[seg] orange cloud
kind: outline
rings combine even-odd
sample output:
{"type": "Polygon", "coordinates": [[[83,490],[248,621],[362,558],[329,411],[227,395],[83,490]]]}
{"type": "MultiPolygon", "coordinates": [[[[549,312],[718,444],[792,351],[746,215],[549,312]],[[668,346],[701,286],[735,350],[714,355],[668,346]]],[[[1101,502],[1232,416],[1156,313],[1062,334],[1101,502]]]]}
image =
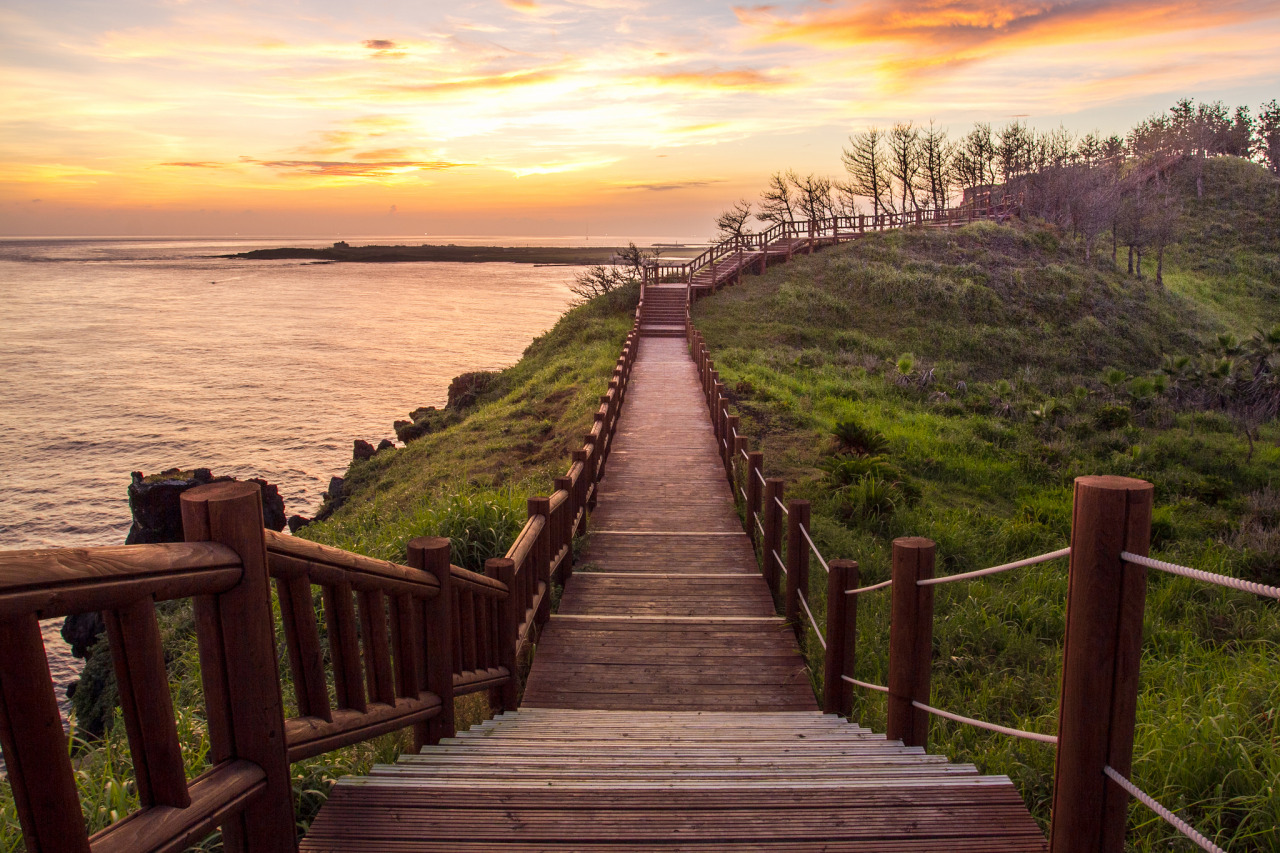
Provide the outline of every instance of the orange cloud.
{"type": "Polygon", "coordinates": [[[1083,44],[1204,30],[1280,16],[1275,3],[1256,0],[1103,0],[1094,3],[1063,0],[848,0],[835,6],[826,3],[789,16],[774,6],[735,7],[739,22],[754,30],[763,42],[794,42],[835,49],[898,45],[902,50],[881,63],[885,70],[901,73],[929,73],[1016,50],[1050,45],[1083,44]]]}
{"type": "Polygon", "coordinates": [[[241,162],[264,167],[286,174],[297,174],[314,176],[384,178],[416,171],[437,171],[473,165],[466,163],[447,161],[423,161],[401,160],[361,162],[350,161],[300,160],[283,160],[265,161],[242,156],[241,162]]]}
{"type": "Polygon", "coordinates": [[[784,78],[774,75],[769,75],[753,69],[741,69],[726,71],[680,71],[657,74],[645,79],[661,85],[698,89],[763,91],[777,89],[785,82],[784,78]]]}
{"type": "Polygon", "coordinates": [[[502,90],[557,81],[563,76],[559,70],[547,68],[460,77],[429,83],[399,85],[391,87],[393,91],[423,94],[448,94],[490,90],[502,90]]]}

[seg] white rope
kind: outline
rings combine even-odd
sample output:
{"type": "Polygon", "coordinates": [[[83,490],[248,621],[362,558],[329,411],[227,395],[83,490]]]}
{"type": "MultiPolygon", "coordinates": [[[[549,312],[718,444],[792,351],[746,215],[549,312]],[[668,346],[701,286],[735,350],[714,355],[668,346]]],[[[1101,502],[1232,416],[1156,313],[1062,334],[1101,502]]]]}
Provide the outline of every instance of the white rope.
{"type": "Polygon", "coordinates": [[[781,509],[784,514],[789,516],[789,511],[786,507],[781,500],[775,497],[775,501],[781,509]]]}
{"type": "Polygon", "coordinates": [[[739,491],[742,495],[745,503],[748,498],[747,494],[744,488],[740,487],[739,486],[739,491]]]}
{"type": "Polygon", "coordinates": [[[888,687],[869,683],[858,680],[846,675],[841,675],[842,680],[860,687],[888,694],[889,690],[888,687]]]}
{"type": "Polygon", "coordinates": [[[917,580],[917,586],[925,586],[946,583],[990,575],[1049,561],[1070,555],[1069,547],[1035,557],[1025,559],[985,569],[954,575],[917,580]]]}
{"type": "Polygon", "coordinates": [[[767,486],[767,482],[762,473],[761,469],[757,468],[755,472],[757,476],[760,481],[762,486],[767,486]]]}
{"type": "Polygon", "coordinates": [[[1135,554],[1126,551],[1121,553],[1121,558],[1131,563],[1151,568],[1201,581],[1272,598],[1280,599],[1280,588],[1265,585],[1161,561],[1135,554]]]}
{"type": "Polygon", "coordinates": [[[779,555],[777,550],[771,548],[773,556],[777,562],[779,568],[785,571],[786,569],[785,563],[779,555]]]}
{"type": "Polygon", "coordinates": [[[911,705],[921,710],[953,721],[1012,736],[1052,744],[1057,744],[1056,736],[1018,730],[966,717],[941,710],[914,700],[911,705]]]}
{"type": "Polygon", "coordinates": [[[829,566],[817,548],[804,525],[800,525],[800,530],[807,542],[813,553],[817,558],[819,562],[829,575],[831,571],[829,566]]]}
{"type": "Polygon", "coordinates": [[[762,540],[765,535],[765,531],[761,523],[760,518],[758,513],[752,512],[752,515],[762,538],[762,540]]]}
{"type": "Polygon", "coordinates": [[[797,596],[808,618],[818,640],[824,651],[827,649],[827,643],[810,609],[805,596],[802,591],[797,590],[797,596]]]}
{"type": "Polygon", "coordinates": [[[727,449],[728,448],[728,444],[726,440],[722,438],[722,446],[727,449]]]}
{"type": "Polygon", "coordinates": [[[864,593],[873,591],[887,587],[892,584],[892,579],[890,579],[876,584],[854,589],[845,590],[845,595],[858,595],[864,593]]]}
{"type": "Polygon", "coordinates": [[[740,451],[742,457],[748,461],[749,462],[750,460],[748,452],[744,449],[740,451]]]}
{"type": "Polygon", "coordinates": [[[1219,847],[1137,787],[1108,764],[1103,770],[1104,774],[1114,781],[1124,790],[1149,808],[1189,839],[1209,853],[1225,853],[1224,849],[1219,847]]]}

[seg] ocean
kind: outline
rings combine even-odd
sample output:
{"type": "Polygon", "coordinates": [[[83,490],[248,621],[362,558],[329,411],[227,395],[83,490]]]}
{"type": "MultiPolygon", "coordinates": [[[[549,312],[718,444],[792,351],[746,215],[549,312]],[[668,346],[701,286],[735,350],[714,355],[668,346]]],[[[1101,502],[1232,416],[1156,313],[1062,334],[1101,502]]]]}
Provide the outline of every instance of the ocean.
{"type": "MultiPolygon", "coordinates": [[[[568,308],[575,267],[498,263],[349,264],[225,259],[216,256],[275,246],[328,246],[332,241],[209,239],[0,239],[0,549],[122,544],[130,524],[126,492],[131,473],[206,466],[216,474],[263,478],[280,487],[287,513],[314,514],[331,476],[342,474],[351,458],[353,439],[394,439],[392,422],[422,405],[443,405],[449,380],[462,372],[507,367],[568,308]]],[[[581,239],[389,238],[354,241],[362,244],[435,243],[581,246],[581,239]]],[[[58,634],[61,620],[48,620],[44,634],[58,693],[79,671],[58,634]]]]}

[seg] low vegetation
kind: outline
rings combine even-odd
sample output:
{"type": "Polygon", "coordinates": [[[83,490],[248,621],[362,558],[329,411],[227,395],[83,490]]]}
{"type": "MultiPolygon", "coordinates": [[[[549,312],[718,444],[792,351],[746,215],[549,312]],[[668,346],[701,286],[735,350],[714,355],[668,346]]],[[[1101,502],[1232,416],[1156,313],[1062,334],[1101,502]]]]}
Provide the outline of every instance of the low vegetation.
{"type": "MultiPolygon", "coordinates": [[[[1204,198],[1197,199],[1193,171],[1172,174],[1184,207],[1166,261],[1165,288],[1084,253],[1083,241],[1044,223],[976,224],[954,232],[911,230],[879,234],[782,265],[696,304],[694,312],[753,446],[765,453],[766,475],[786,478],[788,496],[812,500],[814,537],[826,556],[858,559],[864,585],[888,578],[889,542],[899,535],[924,535],[938,542],[939,574],[972,570],[1062,548],[1069,538],[1072,479],[1104,472],[1144,478],[1156,484],[1153,554],[1185,564],[1273,584],[1280,583],[1280,426],[1258,406],[1257,384],[1278,366],[1273,346],[1280,320],[1280,257],[1273,223],[1280,212],[1280,185],[1264,168],[1224,157],[1205,163],[1204,198]]],[[[1148,600],[1133,779],[1230,851],[1280,848],[1280,689],[1276,671],[1280,610],[1273,602],[1153,572],[1148,600]]],[[[933,679],[934,705],[1001,724],[1054,733],[1066,590],[1064,561],[937,589],[933,679]]],[[[1048,824],[1053,748],[934,719],[930,748],[1014,779],[1039,820],[1048,824]]],[[[882,684],[887,680],[887,592],[862,597],[859,614],[858,678],[882,684]]],[[[1129,822],[1132,849],[1192,849],[1150,811],[1134,805],[1129,822]]],[[[882,731],[885,711],[881,694],[858,692],[855,718],[882,731]]],[[[819,621],[825,617],[825,574],[815,565],[810,592],[819,621]]],[[[815,665],[821,650],[810,635],[806,651],[815,665]]]]}

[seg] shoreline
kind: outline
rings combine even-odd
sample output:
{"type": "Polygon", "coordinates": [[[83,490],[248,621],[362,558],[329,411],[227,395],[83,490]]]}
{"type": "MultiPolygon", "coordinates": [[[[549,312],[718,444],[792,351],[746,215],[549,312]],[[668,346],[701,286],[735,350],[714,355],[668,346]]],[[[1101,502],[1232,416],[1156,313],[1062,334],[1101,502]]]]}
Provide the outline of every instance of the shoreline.
{"type": "Polygon", "coordinates": [[[356,263],[449,262],[501,262],[543,265],[586,265],[610,263],[624,247],[522,247],[439,245],[424,244],[419,246],[395,245],[350,246],[340,243],[328,248],[287,247],[258,250],[219,256],[228,259],[267,260],[313,260],[356,263]]]}

